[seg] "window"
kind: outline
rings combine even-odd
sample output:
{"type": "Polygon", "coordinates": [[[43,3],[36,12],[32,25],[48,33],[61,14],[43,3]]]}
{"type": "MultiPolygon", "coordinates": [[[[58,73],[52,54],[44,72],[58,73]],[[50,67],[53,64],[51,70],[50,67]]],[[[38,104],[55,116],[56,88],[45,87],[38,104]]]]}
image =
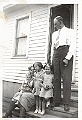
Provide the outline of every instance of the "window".
{"type": "Polygon", "coordinates": [[[30,25],[29,20],[29,16],[25,16],[27,17],[20,18],[16,20],[16,31],[15,44],[15,48],[14,51],[15,49],[14,53],[15,58],[16,57],[27,56],[27,52],[29,37],[29,27],[30,25]]]}

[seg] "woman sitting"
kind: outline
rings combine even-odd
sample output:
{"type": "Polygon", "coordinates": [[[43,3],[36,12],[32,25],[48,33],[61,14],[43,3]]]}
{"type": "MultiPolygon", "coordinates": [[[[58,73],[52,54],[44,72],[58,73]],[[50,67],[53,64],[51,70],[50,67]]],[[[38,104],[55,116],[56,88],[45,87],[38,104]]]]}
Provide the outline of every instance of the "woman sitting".
{"type": "MultiPolygon", "coordinates": [[[[29,111],[35,104],[35,98],[32,92],[33,86],[32,80],[33,81],[32,79],[33,75],[32,73],[31,75],[29,71],[30,79],[29,81],[29,77],[27,73],[26,76],[26,85],[24,86],[22,86],[22,88],[25,87],[24,90],[22,89],[21,93],[19,92],[16,93],[13,98],[8,110],[5,115],[5,116],[2,117],[5,118],[6,118],[10,116],[11,118],[12,116],[12,112],[16,107],[20,107],[20,117],[23,117],[21,118],[25,117],[26,111],[29,111]],[[17,97],[18,95],[20,97],[17,97]],[[17,103],[18,100],[18,105],[17,103]],[[16,95],[17,93],[17,96],[16,95]]],[[[34,72],[34,71],[32,66],[32,71],[30,72],[34,72]]]]}

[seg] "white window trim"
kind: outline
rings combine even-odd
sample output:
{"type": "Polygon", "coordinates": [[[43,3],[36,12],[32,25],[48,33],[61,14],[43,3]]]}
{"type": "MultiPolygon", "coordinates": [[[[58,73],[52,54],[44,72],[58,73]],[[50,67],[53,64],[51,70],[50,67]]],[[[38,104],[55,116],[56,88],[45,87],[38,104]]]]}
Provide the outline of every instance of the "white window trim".
{"type": "Polygon", "coordinates": [[[12,45],[12,51],[11,58],[19,59],[22,58],[28,58],[28,55],[29,43],[30,30],[31,22],[31,12],[25,15],[23,15],[21,16],[16,18],[14,22],[13,36],[12,45]],[[15,56],[15,52],[16,42],[16,34],[17,20],[19,19],[26,18],[24,17],[29,17],[29,25],[28,30],[29,28],[28,32],[29,31],[27,35],[27,39],[26,48],[26,56],[15,56]]]}
{"type": "MultiPolygon", "coordinates": [[[[74,4],[74,30],[76,35],[77,32],[77,8],[78,10],[77,5],[78,4],[74,4]]],[[[76,49],[75,51],[73,61],[73,65],[72,78],[72,82],[75,82],[75,66],[76,54],[76,49]]],[[[76,36],[76,37],[77,37],[78,36],[76,36]]],[[[77,39],[76,40],[77,42],[77,39]]]]}

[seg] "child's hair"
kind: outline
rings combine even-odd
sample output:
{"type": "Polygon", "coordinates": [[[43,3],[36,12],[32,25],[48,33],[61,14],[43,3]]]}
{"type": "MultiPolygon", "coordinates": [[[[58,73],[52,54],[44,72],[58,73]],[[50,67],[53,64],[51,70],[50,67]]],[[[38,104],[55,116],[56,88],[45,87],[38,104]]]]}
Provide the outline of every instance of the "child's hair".
{"type": "Polygon", "coordinates": [[[34,66],[30,66],[29,65],[28,70],[32,70],[30,69],[34,66]]]}
{"type": "Polygon", "coordinates": [[[53,66],[51,64],[47,63],[46,62],[43,68],[44,70],[46,66],[47,67],[50,67],[51,73],[53,73],[53,66]]]}
{"type": "Polygon", "coordinates": [[[35,62],[33,65],[34,68],[34,65],[38,65],[42,70],[43,66],[41,62],[35,62]]]}

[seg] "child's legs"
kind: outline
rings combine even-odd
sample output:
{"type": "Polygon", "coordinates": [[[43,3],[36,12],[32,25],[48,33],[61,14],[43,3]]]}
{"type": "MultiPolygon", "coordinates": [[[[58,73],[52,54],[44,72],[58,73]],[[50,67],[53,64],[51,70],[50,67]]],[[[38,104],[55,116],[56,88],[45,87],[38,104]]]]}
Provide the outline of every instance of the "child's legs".
{"type": "Polygon", "coordinates": [[[41,96],[40,98],[39,96],[39,110],[41,110],[42,100],[41,96]]]}
{"type": "Polygon", "coordinates": [[[45,106],[46,102],[45,98],[43,98],[42,105],[42,111],[45,111],[45,106]]]}
{"type": "Polygon", "coordinates": [[[36,106],[37,111],[39,107],[39,96],[37,95],[35,96],[36,106]]]}
{"type": "Polygon", "coordinates": [[[50,101],[50,98],[46,98],[46,100],[45,98],[46,102],[50,101]]]}

